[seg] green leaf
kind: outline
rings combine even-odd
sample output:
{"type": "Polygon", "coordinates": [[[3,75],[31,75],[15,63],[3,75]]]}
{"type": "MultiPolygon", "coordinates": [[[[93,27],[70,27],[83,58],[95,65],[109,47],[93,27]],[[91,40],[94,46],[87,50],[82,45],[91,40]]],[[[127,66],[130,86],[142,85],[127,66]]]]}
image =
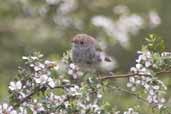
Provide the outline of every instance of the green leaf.
{"type": "Polygon", "coordinates": [[[165,48],[164,42],[161,38],[156,35],[152,34],[150,34],[148,38],[145,38],[146,42],[147,40],[147,45],[143,46],[150,51],[157,52],[162,52],[165,48]]]}

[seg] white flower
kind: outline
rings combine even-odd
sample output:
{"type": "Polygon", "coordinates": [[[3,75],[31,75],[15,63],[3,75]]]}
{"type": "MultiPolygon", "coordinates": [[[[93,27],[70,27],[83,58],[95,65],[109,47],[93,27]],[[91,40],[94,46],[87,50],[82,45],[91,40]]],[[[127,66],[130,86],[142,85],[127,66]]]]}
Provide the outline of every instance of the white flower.
{"type": "Polygon", "coordinates": [[[140,80],[135,80],[137,81],[134,83],[139,84],[142,82],[140,80]]]}
{"type": "Polygon", "coordinates": [[[18,114],[27,114],[27,110],[23,107],[19,107],[19,111],[18,114]]]}
{"type": "Polygon", "coordinates": [[[152,57],[152,55],[150,51],[147,51],[145,54],[148,59],[151,59],[152,57]]]}
{"type": "Polygon", "coordinates": [[[73,70],[71,69],[69,69],[68,72],[69,75],[73,75],[73,70]]]}
{"type": "Polygon", "coordinates": [[[40,71],[42,69],[38,66],[35,66],[34,69],[36,71],[40,71]]]}
{"type": "Polygon", "coordinates": [[[6,103],[5,103],[1,105],[2,110],[3,109],[7,109],[8,108],[8,104],[6,103]]]}
{"type": "Polygon", "coordinates": [[[158,107],[158,109],[161,109],[163,106],[163,104],[159,104],[158,107]]]}
{"type": "Polygon", "coordinates": [[[41,84],[39,83],[44,84],[46,83],[48,79],[48,75],[44,74],[44,75],[39,76],[41,77],[35,77],[34,79],[36,83],[41,84]]]}
{"type": "Polygon", "coordinates": [[[143,67],[140,71],[139,74],[148,75],[150,75],[151,74],[147,68],[143,67]]]}
{"type": "Polygon", "coordinates": [[[132,87],[131,90],[132,91],[136,91],[136,87],[132,87]]]}
{"type": "Polygon", "coordinates": [[[77,79],[84,74],[80,71],[78,66],[72,63],[69,65],[68,72],[68,74],[72,76],[73,79],[77,79]]]}
{"type": "Polygon", "coordinates": [[[146,53],[144,53],[138,57],[142,58],[141,59],[141,60],[146,61],[147,59],[146,53]]]}
{"type": "Polygon", "coordinates": [[[97,96],[97,98],[102,98],[102,94],[98,93],[97,96]]]}
{"type": "Polygon", "coordinates": [[[30,67],[34,67],[35,65],[34,64],[30,64],[30,67]]]}
{"type": "Polygon", "coordinates": [[[16,90],[20,90],[22,88],[22,84],[21,81],[16,81],[18,82],[10,82],[9,87],[9,88],[11,91],[16,90]]]}
{"type": "Polygon", "coordinates": [[[153,64],[149,61],[146,61],[145,63],[145,67],[148,67],[152,65],[153,64]]]}
{"type": "Polygon", "coordinates": [[[153,98],[153,102],[157,104],[158,102],[159,104],[158,98],[157,100],[158,96],[156,95],[154,95],[153,98]]]}
{"type": "Polygon", "coordinates": [[[127,85],[127,87],[132,87],[134,85],[132,83],[128,82],[127,85]]]}
{"type": "Polygon", "coordinates": [[[31,59],[36,60],[38,60],[38,57],[34,56],[31,56],[31,59]]]}
{"type": "Polygon", "coordinates": [[[47,99],[50,104],[54,104],[58,106],[59,105],[62,103],[63,103],[64,99],[66,99],[66,96],[58,96],[51,92],[50,95],[50,97],[49,95],[47,99]]]}
{"type": "Polygon", "coordinates": [[[29,58],[25,56],[23,56],[22,59],[24,60],[28,60],[29,58]]]}
{"type": "Polygon", "coordinates": [[[171,52],[162,52],[161,55],[162,57],[171,56],[171,52]]]}
{"type": "Polygon", "coordinates": [[[145,84],[144,86],[146,90],[147,88],[147,91],[150,87],[149,84],[145,84]]]}
{"type": "Polygon", "coordinates": [[[142,55],[141,54],[138,58],[137,60],[136,58],[136,62],[139,63],[140,63],[142,59],[142,55]]]}
{"type": "Polygon", "coordinates": [[[48,85],[52,88],[56,87],[55,86],[55,83],[53,79],[50,77],[48,79],[48,85]]]}
{"type": "Polygon", "coordinates": [[[149,95],[147,98],[147,101],[150,103],[152,103],[153,99],[152,100],[152,96],[149,95]]]}
{"type": "Polygon", "coordinates": [[[129,80],[129,82],[134,83],[135,82],[135,78],[134,77],[130,77],[129,80]]]}
{"type": "Polygon", "coordinates": [[[161,103],[165,103],[166,102],[165,98],[161,98],[160,101],[161,103]]]}
{"type": "Polygon", "coordinates": [[[136,64],[136,68],[139,69],[143,68],[142,67],[142,64],[136,64]]]}
{"type": "Polygon", "coordinates": [[[150,89],[149,92],[150,95],[154,95],[155,93],[153,89],[150,89]]]}
{"type": "Polygon", "coordinates": [[[75,85],[74,87],[67,88],[66,91],[67,89],[67,94],[68,94],[72,96],[80,95],[79,91],[80,93],[80,89],[79,86],[75,85]]]}
{"type": "Polygon", "coordinates": [[[118,111],[113,114],[120,114],[122,112],[118,111]]]}
{"type": "Polygon", "coordinates": [[[153,86],[153,89],[158,90],[160,89],[160,86],[156,85],[157,86],[153,86]]]}
{"type": "Polygon", "coordinates": [[[6,103],[2,104],[0,106],[0,114],[17,114],[17,112],[12,108],[14,107],[10,106],[6,103]]]}
{"type": "Polygon", "coordinates": [[[43,69],[45,68],[45,65],[41,63],[39,63],[38,66],[43,69]]]}
{"type": "Polygon", "coordinates": [[[149,13],[149,17],[150,27],[153,28],[157,27],[159,24],[160,26],[161,20],[157,12],[156,11],[152,11],[149,13]]]}
{"type": "Polygon", "coordinates": [[[68,66],[72,69],[76,69],[76,68],[75,64],[72,63],[68,66]]]}
{"type": "MultiPolygon", "coordinates": [[[[127,82],[127,87],[130,87],[132,91],[135,91],[138,85],[144,87],[145,91],[146,94],[148,95],[147,100],[153,107],[157,107],[160,108],[165,104],[163,104],[165,101],[164,97],[162,100],[161,96],[165,93],[165,91],[161,89],[167,89],[167,88],[164,83],[156,78],[152,77],[153,69],[152,70],[150,66],[152,66],[154,68],[153,66],[157,67],[155,63],[153,63],[153,59],[152,55],[150,51],[144,51],[146,52],[140,51],[136,52],[139,54],[140,54],[137,60],[136,61],[136,67],[133,67],[129,70],[135,73],[138,73],[139,76],[134,76],[134,78],[130,77],[129,80],[128,84],[127,82]],[[154,83],[153,82],[157,82],[154,86],[154,83]],[[143,75],[145,76],[142,76],[143,75]]],[[[165,55],[163,52],[162,56],[165,55]]],[[[126,112],[126,113],[130,114],[127,112],[126,112]]]]}
{"type": "Polygon", "coordinates": [[[9,114],[17,114],[17,111],[13,110],[9,112],[11,113],[9,114]]]}
{"type": "Polygon", "coordinates": [[[133,67],[131,67],[130,71],[136,73],[137,73],[137,68],[133,67]]]}
{"type": "Polygon", "coordinates": [[[133,108],[128,108],[128,112],[131,113],[134,111],[133,108]]]}
{"type": "Polygon", "coordinates": [[[126,111],[122,114],[140,114],[137,112],[135,112],[133,108],[128,108],[128,111],[126,111]]]}
{"type": "Polygon", "coordinates": [[[145,87],[146,82],[142,80],[140,84],[144,87],[145,87]]]}

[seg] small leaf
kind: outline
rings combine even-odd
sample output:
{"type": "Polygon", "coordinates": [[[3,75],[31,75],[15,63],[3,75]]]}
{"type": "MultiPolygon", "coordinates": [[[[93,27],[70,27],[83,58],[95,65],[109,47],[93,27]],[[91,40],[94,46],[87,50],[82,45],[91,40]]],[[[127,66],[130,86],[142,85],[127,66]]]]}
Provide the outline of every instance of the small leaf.
{"type": "Polygon", "coordinates": [[[161,38],[156,35],[152,34],[150,34],[148,38],[144,39],[146,40],[148,44],[145,46],[143,46],[144,49],[144,47],[150,51],[156,52],[160,52],[164,50],[165,49],[164,42],[161,38]]]}

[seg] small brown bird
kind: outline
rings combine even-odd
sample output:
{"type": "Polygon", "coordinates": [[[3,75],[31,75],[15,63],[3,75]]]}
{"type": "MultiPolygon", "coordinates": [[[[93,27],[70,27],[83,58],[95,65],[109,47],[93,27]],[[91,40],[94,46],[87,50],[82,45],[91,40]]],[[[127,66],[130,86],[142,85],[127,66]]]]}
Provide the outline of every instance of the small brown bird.
{"type": "Polygon", "coordinates": [[[112,63],[112,59],[111,59],[107,57],[106,56],[104,52],[97,51],[96,48],[96,39],[93,37],[86,34],[78,34],[74,36],[72,42],[72,61],[80,67],[81,69],[85,70],[89,69],[90,70],[96,69],[94,70],[101,70],[102,67],[101,66],[106,63],[109,64],[109,63],[111,64],[112,63]]]}

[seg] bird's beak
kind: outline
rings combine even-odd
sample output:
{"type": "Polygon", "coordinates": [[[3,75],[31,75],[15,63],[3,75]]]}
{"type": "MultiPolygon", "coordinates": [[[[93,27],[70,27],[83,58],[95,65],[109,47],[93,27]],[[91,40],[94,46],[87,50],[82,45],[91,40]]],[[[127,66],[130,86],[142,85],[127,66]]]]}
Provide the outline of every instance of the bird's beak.
{"type": "Polygon", "coordinates": [[[73,38],[71,42],[74,43],[75,43],[75,40],[73,38]]]}

